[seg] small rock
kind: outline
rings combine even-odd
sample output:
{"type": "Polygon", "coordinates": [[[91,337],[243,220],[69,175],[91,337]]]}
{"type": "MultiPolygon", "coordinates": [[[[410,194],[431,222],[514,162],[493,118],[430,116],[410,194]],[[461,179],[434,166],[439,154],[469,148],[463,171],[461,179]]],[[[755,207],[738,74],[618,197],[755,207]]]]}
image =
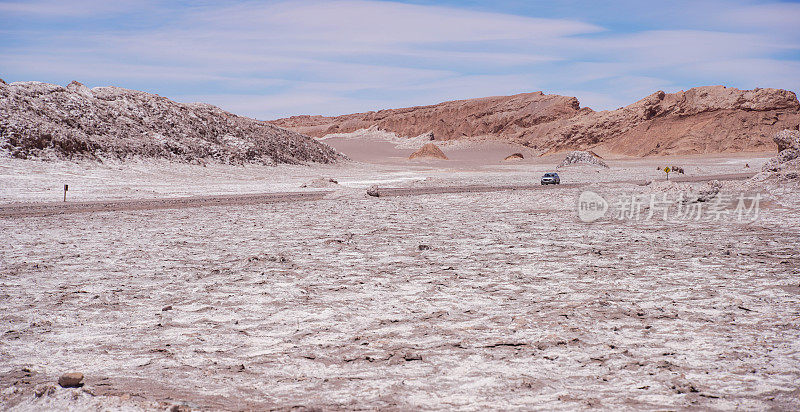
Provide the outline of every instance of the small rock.
{"type": "Polygon", "coordinates": [[[367,193],[369,196],[378,197],[380,196],[379,189],[377,185],[372,185],[367,191],[367,193]]]}
{"type": "Polygon", "coordinates": [[[56,388],[54,386],[50,385],[44,385],[46,386],[39,387],[35,389],[34,393],[35,397],[39,398],[46,395],[51,395],[55,392],[56,388]]]}
{"type": "Polygon", "coordinates": [[[422,251],[426,250],[430,250],[430,246],[429,245],[421,244],[419,245],[418,246],[418,250],[422,251]]]}
{"type": "Polygon", "coordinates": [[[406,361],[421,361],[422,359],[421,355],[414,353],[407,353],[403,355],[403,359],[406,361]]]}
{"type": "Polygon", "coordinates": [[[510,161],[524,159],[524,155],[521,153],[514,153],[504,158],[505,161],[510,161]]]}
{"type": "Polygon", "coordinates": [[[779,132],[774,135],[773,140],[776,145],[779,152],[789,149],[800,149],[800,132],[793,130],[786,129],[779,132]]]}
{"type": "Polygon", "coordinates": [[[713,180],[708,183],[707,189],[700,190],[699,194],[695,202],[707,202],[713,200],[719,193],[722,187],[722,183],[717,180],[713,180]]]}
{"type": "Polygon", "coordinates": [[[323,178],[318,178],[311,181],[302,185],[301,184],[301,188],[323,188],[338,185],[338,181],[336,179],[325,177],[321,177],[323,178]]]}
{"type": "Polygon", "coordinates": [[[562,162],[557,168],[561,168],[566,166],[584,164],[596,166],[604,168],[610,168],[599,157],[596,153],[589,151],[574,151],[569,153],[562,162]]]}
{"type": "Polygon", "coordinates": [[[85,376],[81,373],[66,373],[61,376],[58,381],[59,385],[65,388],[78,387],[83,386],[82,381],[85,376]]]}
{"type": "Polygon", "coordinates": [[[168,305],[164,307],[160,310],[165,311],[169,311],[173,309],[174,308],[170,305],[168,305]]]}
{"type": "Polygon", "coordinates": [[[80,94],[86,97],[94,97],[90,89],[81,83],[73,80],[70,84],[66,86],[66,90],[76,94],[80,94]]]}

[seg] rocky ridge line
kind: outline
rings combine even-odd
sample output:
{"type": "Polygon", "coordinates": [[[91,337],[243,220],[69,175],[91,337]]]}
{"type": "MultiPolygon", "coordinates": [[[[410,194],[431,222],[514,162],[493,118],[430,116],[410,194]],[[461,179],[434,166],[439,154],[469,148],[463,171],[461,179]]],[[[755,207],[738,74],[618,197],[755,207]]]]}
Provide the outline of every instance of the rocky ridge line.
{"type": "Polygon", "coordinates": [[[800,103],[793,92],[779,89],[763,89],[743,90],[721,86],[705,86],[674,93],[656,92],[637,102],[616,110],[596,112],[588,108],[581,108],[577,98],[545,94],[541,92],[445,102],[436,105],[376,111],[331,117],[313,116],[297,116],[275,120],[273,124],[316,137],[337,133],[347,133],[372,127],[410,138],[430,131],[439,140],[490,138],[524,144],[540,154],[573,150],[591,150],[635,156],[697,154],[771,150],[771,135],[784,128],[796,128],[800,121],[800,103]]]}
{"type": "Polygon", "coordinates": [[[154,94],[114,87],[99,87],[91,89],[74,81],[65,87],[39,82],[0,83],[0,146],[16,158],[129,158],[133,157],[158,158],[200,163],[211,161],[233,164],[255,163],[262,164],[295,164],[309,162],[332,163],[342,157],[328,146],[302,134],[281,128],[268,123],[232,114],[211,105],[198,103],[182,104],[154,94]]]}

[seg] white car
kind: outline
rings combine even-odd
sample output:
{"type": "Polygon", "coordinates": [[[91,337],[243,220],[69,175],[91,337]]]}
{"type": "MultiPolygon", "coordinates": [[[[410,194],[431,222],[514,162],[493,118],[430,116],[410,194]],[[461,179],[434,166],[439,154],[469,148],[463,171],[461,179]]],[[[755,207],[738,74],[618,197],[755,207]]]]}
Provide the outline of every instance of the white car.
{"type": "Polygon", "coordinates": [[[554,184],[560,184],[560,178],[557,173],[553,172],[551,173],[545,173],[541,179],[541,185],[554,184]]]}

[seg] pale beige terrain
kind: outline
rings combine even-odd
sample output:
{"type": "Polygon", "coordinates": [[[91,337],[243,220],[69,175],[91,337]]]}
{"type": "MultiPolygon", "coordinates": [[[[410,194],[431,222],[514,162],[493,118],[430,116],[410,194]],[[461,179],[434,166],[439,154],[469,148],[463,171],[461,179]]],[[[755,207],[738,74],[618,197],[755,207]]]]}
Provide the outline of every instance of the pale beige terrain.
{"type": "Polygon", "coordinates": [[[172,101],[159,95],[116,87],[97,87],[90,89],[75,80],[65,87],[41,82],[15,82],[8,84],[0,79],[0,154],[21,159],[87,159],[96,160],[105,158],[128,159],[133,158],[162,159],[203,164],[210,162],[233,164],[295,164],[308,162],[331,163],[338,161],[340,157],[328,147],[306,136],[259,121],[229,113],[209,104],[197,103],[185,104],[172,101]]]}
{"type": "MultiPolygon", "coordinates": [[[[797,410],[800,406],[800,254],[800,202],[796,186],[744,179],[758,172],[771,154],[631,159],[604,158],[610,169],[581,166],[559,169],[563,185],[539,187],[541,173],[554,170],[564,155],[502,161],[518,148],[494,145],[442,145],[442,151],[452,160],[401,161],[416,149],[385,141],[374,161],[310,166],[203,166],[152,161],[91,163],[44,162],[4,158],[0,166],[0,208],[61,204],[63,183],[70,183],[70,202],[274,194],[307,194],[312,198],[261,203],[235,202],[218,206],[175,205],[167,209],[90,211],[27,217],[20,215],[0,217],[0,403],[7,410],[159,410],[178,405],[201,410],[323,409],[456,410],[513,409],[565,410],[586,409],[758,409],[797,410]],[[575,203],[582,190],[593,190],[609,198],[629,193],[670,193],[701,190],[721,175],[723,192],[764,193],[761,215],[755,222],[580,221],[575,203]],[[63,389],[54,384],[60,373],[79,371],[86,376],[83,389],[63,389]],[[433,188],[467,188],[513,186],[518,190],[418,194],[433,188]],[[364,190],[373,184],[411,190],[398,196],[368,197],[364,190]],[[686,172],[664,182],[663,165],[682,165],[686,172]]],[[[368,142],[344,138],[327,142],[355,159],[374,153],[368,142]],[[362,148],[364,152],[341,150],[348,145],[362,148]]]]}

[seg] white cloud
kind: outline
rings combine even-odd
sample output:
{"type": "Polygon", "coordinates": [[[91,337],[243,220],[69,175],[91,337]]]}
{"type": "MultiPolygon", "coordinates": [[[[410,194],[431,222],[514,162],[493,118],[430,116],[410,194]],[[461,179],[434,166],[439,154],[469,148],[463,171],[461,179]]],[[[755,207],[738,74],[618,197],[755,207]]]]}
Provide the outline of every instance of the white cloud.
{"type": "Polygon", "coordinates": [[[800,4],[796,3],[771,3],[746,6],[735,8],[724,8],[720,10],[719,21],[729,25],[735,25],[741,27],[769,29],[790,30],[796,38],[800,37],[797,27],[800,16],[800,4]]]}
{"type": "Polygon", "coordinates": [[[264,95],[232,94],[197,95],[181,95],[169,96],[175,100],[186,103],[195,102],[209,103],[230,112],[263,120],[268,120],[280,117],[286,117],[293,114],[302,113],[309,108],[313,109],[309,113],[316,113],[334,114],[329,112],[331,107],[341,108],[345,110],[356,111],[364,103],[355,100],[341,97],[327,93],[293,92],[287,93],[264,95]]]}
{"type": "MultiPolygon", "coordinates": [[[[89,25],[78,30],[55,31],[43,26],[14,33],[26,42],[0,44],[0,72],[31,80],[76,79],[91,84],[93,79],[123,86],[132,85],[170,97],[204,100],[235,112],[266,118],[295,114],[330,114],[433,103],[444,100],[535,91],[576,95],[583,103],[596,109],[615,108],[647,95],[657,88],[671,90],[710,83],[752,87],[761,86],[796,88],[797,61],[779,61],[781,55],[795,53],[800,39],[793,23],[798,12],[798,5],[731,2],[682,2],[680,7],[630,3],[630,11],[648,21],[651,27],[628,32],[613,31],[578,19],[536,18],[435,6],[412,5],[388,2],[350,0],[222,4],[205,3],[182,8],[147,3],[144,7],[160,16],[179,10],[162,24],[148,23],[142,28],[119,29],[89,25]]],[[[64,2],[41,0],[32,3],[0,2],[0,10],[17,15],[57,15],[78,21],[94,7],[100,14],[128,13],[134,3],[91,0],[64,2]]]]}
{"type": "Polygon", "coordinates": [[[747,88],[763,87],[782,88],[800,92],[800,78],[798,74],[800,70],[800,62],[794,61],[782,61],[771,59],[762,59],[752,58],[750,59],[735,59],[705,62],[693,65],[690,69],[708,78],[721,75],[738,83],[747,88]]]}
{"type": "Polygon", "coordinates": [[[112,1],[104,0],[84,0],[74,1],[52,0],[36,0],[34,1],[24,1],[0,2],[0,14],[4,14],[7,16],[18,16],[46,18],[61,17],[92,16],[107,14],[113,14],[136,9],[140,9],[147,3],[143,1],[123,0],[116,0],[112,1]]]}
{"type": "Polygon", "coordinates": [[[505,14],[470,11],[451,8],[371,1],[296,1],[275,4],[261,5],[246,4],[221,10],[203,11],[187,17],[190,22],[201,24],[209,30],[221,29],[241,33],[240,40],[255,30],[266,35],[266,39],[285,40],[284,34],[292,32],[291,41],[308,41],[323,46],[328,43],[387,44],[407,44],[454,41],[459,42],[516,39],[543,39],[601,31],[600,27],[577,21],[523,17],[505,14]]]}

